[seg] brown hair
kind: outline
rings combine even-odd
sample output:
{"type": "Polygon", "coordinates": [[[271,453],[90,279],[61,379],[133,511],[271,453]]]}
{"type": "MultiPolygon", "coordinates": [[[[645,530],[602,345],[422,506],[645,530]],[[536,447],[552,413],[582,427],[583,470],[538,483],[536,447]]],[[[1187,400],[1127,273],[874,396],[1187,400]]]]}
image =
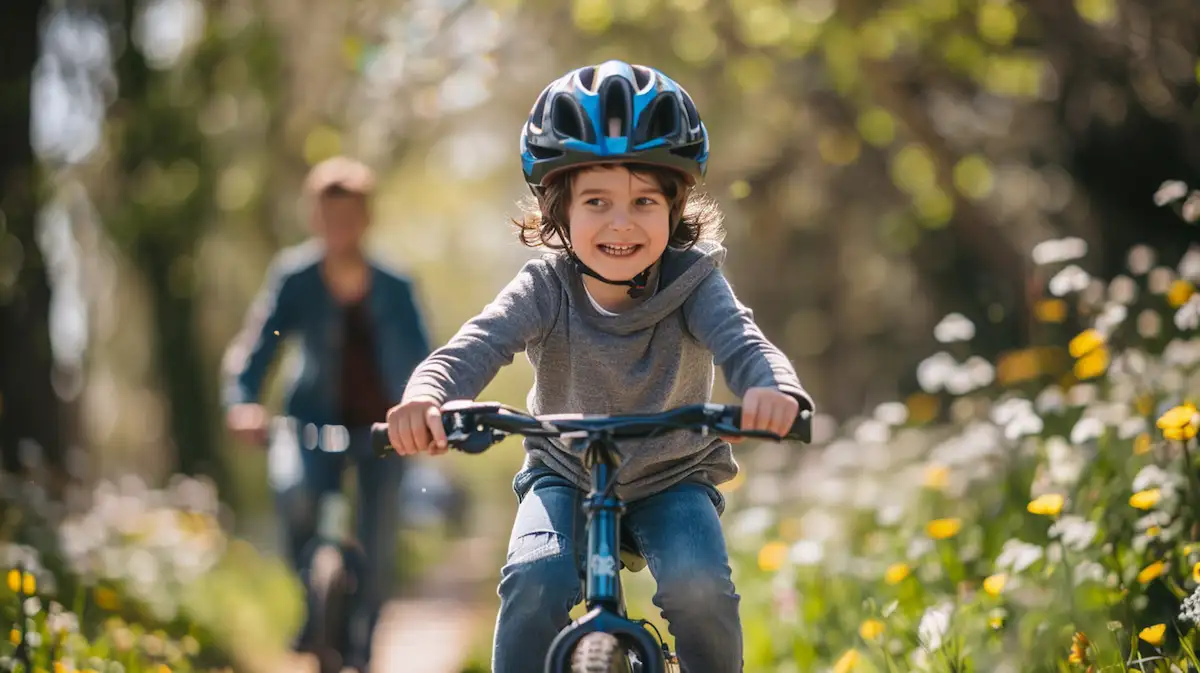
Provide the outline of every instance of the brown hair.
{"type": "Polygon", "coordinates": [[[512,219],[518,230],[518,237],[522,244],[532,248],[544,247],[555,250],[565,249],[569,240],[568,216],[574,178],[583,170],[624,166],[637,176],[653,178],[668,200],[672,229],[668,245],[686,250],[702,240],[720,241],[723,237],[723,217],[715,201],[695,190],[683,174],[675,170],[658,166],[635,164],[600,163],[585,165],[559,173],[551,178],[536,197],[530,196],[522,203],[523,215],[518,219],[512,219]]]}
{"type": "Polygon", "coordinates": [[[344,156],[336,156],[317,163],[309,172],[305,182],[305,191],[310,198],[315,199],[322,196],[334,196],[355,195],[367,198],[373,193],[375,186],[375,174],[369,167],[360,161],[344,156]]]}

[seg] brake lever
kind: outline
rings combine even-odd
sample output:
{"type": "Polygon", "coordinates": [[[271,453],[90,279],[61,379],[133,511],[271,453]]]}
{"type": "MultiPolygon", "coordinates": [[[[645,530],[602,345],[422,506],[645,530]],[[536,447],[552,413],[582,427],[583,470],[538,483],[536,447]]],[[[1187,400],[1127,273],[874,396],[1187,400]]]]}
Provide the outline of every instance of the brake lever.
{"type": "Polygon", "coordinates": [[[729,436],[745,438],[752,438],[769,439],[775,441],[784,441],[785,438],[768,431],[763,431],[759,430],[749,431],[741,430],[737,425],[724,421],[713,424],[712,432],[720,436],[729,436]]]}
{"type": "Polygon", "coordinates": [[[503,434],[490,429],[478,429],[478,424],[474,422],[473,413],[494,411],[499,406],[456,404],[452,402],[447,405],[450,409],[443,408],[443,427],[445,431],[448,445],[460,451],[470,454],[481,454],[496,443],[503,439],[503,434]]]}
{"type": "Polygon", "coordinates": [[[485,430],[466,432],[457,430],[447,436],[447,441],[450,446],[465,453],[472,454],[479,454],[484,452],[500,439],[492,430],[485,430]]]}

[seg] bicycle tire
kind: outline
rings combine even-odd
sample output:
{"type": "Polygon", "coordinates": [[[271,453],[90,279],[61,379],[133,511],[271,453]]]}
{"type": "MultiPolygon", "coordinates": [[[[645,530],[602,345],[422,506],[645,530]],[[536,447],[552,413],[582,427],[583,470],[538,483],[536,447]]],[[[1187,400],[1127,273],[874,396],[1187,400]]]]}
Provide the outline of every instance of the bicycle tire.
{"type": "Polygon", "coordinates": [[[586,635],[580,639],[573,652],[571,667],[571,673],[629,673],[630,669],[625,650],[616,637],[610,634],[601,632],[594,632],[586,635]]]}
{"type": "Polygon", "coordinates": [[[315,613],[312,617],[313,631],[312,647],[318,659],[320,673],[339,673],[342,669],[343,661],[344,629],[346,618],[348,583],[345,566],[341,551],[336,545],[324,544],[317,549],[312,558],[309,589],[312,593],[315,613]]]}

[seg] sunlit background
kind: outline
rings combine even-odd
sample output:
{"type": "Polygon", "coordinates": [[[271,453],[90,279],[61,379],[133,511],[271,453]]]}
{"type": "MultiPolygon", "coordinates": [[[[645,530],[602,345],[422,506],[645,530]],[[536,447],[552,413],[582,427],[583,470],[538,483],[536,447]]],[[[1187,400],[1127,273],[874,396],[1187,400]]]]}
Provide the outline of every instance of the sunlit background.
{"type": "MultiPolygon", "coordinates": [[[[713,139],[706,189],[727,213],[730,281],[766,333],[789,355],[820,408],[814,447],[742,444],[725,520],[743,604],[747,671],[933,670],[952,659],[946,625],[978,621],[981,635],[957,641],[986,670],[1036,671],[1046,655],[1066,661],[1087,621],[1114,651],[1104,624],[1124,619],[1126,650],[1178,594],[1150,590],[1140,571],[1169,556],[1183,597],[1194,589],[1191,549],[1155,546],[1200,541],[1193,507],[1111,522],[1105,508],[1154,509],[1125,503],[1134,492],[1187,493],[1195,474],[1154,421],[1168,409],[1198,398],[1200,241],[1200,5],[1186,0],[725,0],[216,0],[9,0],[0,12],[0,295],[0,567],[32,569],[40,596],[36,606],[0,592],[0,616],[71,634],[60,653],[78,670],[297,670],[285,647],[303,609],[297,581],[282,563],[264,453],[226,436],[218,403],[220,360],[276,252],[308,236],[300,185],[312,164],[339,153],[365,160],[380,176],[371,251],[412,278],[437,345],[490,300],[528,257],[508,222],[525,190],[516,150],[520,126],[541,87],[568,69],[616,57],[661,68],[693,94],[713,139]],[[1090,576],[1107,591],[1134,586],[1129,602],[1065,601],[1090,576]],[[1136,463],[1095,458],[1125,449],[1136,463]]],[[[523,455],[512,440],[484,456],[425,459],[404,485],[401,575],[404,588],[380,628],[378,670],[487,671],[497,578],[515,506],[510,483],[523,455]]],[[[521,357],[482,396],[522,406],[532,374],[521,357]]],[[[656,619],[645,573],[629,578],[634,613],[656,619]]],[[[0,644],[0,661],[12,663],[20,632],[0,644]]]]}

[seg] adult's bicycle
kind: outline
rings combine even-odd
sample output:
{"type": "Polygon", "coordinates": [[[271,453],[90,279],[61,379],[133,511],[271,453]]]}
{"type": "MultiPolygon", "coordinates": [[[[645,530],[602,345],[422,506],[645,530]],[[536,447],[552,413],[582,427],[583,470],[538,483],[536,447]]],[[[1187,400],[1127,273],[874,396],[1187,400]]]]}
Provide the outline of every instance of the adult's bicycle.
{"type": "MultiPolygon", "coordinates": [[[[442,406],[442,419],[449,446],[476,455],[510,435],[556,438],[580,453],[591,477],[591,489],[581,503],[586,515],[585,614],[559,632],[545,656],[545,673],[666,673],[668,664],[679,663],[651,622],[628,618],[619,570],[640,571],[648,565],[631,536],[622,536],[620,523],[625,505],[614,491],[622,465],[617,445],[623,440],[647,438],[671,431],[684,430],[723,436],[797,440],[811,443],[811,410],[802,409],[786,438],[763,431],[742,431],[740,405],[705,404],[687,405],[659,413],[615,415],[575,414],[531,415],[513,407],[491,402],[453,401],[442,406]]],[[[385,423],[372,426],[372,447],[382,457],[391,451],[385,423]]]]}

